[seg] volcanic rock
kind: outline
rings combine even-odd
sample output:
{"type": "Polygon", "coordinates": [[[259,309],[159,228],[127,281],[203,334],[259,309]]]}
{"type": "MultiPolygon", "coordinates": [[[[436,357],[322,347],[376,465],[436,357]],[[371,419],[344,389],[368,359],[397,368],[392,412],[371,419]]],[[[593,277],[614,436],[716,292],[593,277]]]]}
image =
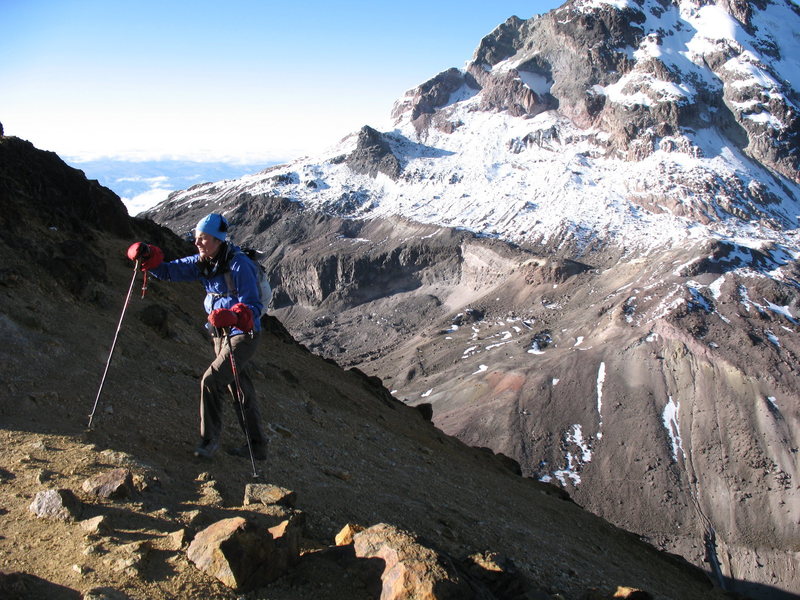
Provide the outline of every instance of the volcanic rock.
{"type": "Polygon", "coordinates": [[[131,497],[134,492],[134,486],[131,470],[123,468],[119,468],[95,475],[84,481],[82,488],[86,493],[103,498],[123,499],[131,497]]]}
{"type": "Polygon", "coordinates": [[[388,524],[378,524],[358,533],[353,537],[356,556],[363,558],[381,558],[386,564],[381,578],[383,585],[380,599],[385,600],[440,599],[467,600],[473,597],[472,592],[468,585],[462,581],[453,566],[444,558],[431,549],[419,543],[413,535],[388,524]]]}
{"type": "Polygon", "coordinates": [[[67,489],[48,489],[37,493],[29,508],[37,517],[57,520],[62,521],[74,521],[78,519],[82,511],[82,505],[74,493],[67,489]]]}
{"type": "Polygon", "coordinates": [[[242,517],[232,517],[215,523],[198,533],[187,549],[187,556],[197,568],[216,578],[228,587],[243,591],[253,589],[277,578],[280,574],[275,566],[275,548],[271,536],[257,530],[254,524],[242,517]]]}
{"type": "Polygon", "coordinates": [[[277,504],[293,508],[296,503],[296,493],[292,491],[282,487],[270,484],[258,484],[249,484],[245,487],[244,500],[244,506],[259,503],[266,505],[277,504]]]}

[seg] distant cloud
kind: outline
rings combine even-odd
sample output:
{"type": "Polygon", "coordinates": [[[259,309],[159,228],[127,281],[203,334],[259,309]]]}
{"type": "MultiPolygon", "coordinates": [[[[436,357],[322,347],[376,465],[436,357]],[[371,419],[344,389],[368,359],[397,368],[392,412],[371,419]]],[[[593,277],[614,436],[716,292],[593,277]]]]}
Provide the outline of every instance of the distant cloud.
{"type": "Polygon", "coordinates": [[[120,177],[115,179],[116,182],[128,182],[145,183],[150,184],[153,188],[157,187],[161,184],[167,183],[170,179],[166,176],[157,176],[153,177],[135,176],[130,177],[120,177]]]}
{"type": "Polygon", "coordinates": [[[168,195],[175,190],[164,188],[154,188],[129,198],[124,197],[120,199],[126,207],[130,215],[134,216],[146,210],[155,206],[162,201],[167,199],[168,195]]]}

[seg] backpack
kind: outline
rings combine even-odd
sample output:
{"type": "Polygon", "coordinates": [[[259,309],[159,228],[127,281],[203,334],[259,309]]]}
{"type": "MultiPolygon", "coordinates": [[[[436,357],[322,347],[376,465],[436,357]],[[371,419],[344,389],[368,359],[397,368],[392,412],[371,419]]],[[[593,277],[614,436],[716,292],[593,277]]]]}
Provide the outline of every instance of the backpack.
{"type": "MultiPolygon", "coordinates": [[[[260,251],[250,248],[240,248],[241,252],[255,264],[257,273],[258,285],[262,307],[261,315],[257,315],[257,319],[267,313],[267,309],[272,299],[273,292],[269,282],[269,279],[265,267],[256,259],[260,251]]],[[[228,288],[228,292],[226,295],[238,296],[238,292],[234,284],[229,268],[224,274],[226,284],[228,288]]]]}

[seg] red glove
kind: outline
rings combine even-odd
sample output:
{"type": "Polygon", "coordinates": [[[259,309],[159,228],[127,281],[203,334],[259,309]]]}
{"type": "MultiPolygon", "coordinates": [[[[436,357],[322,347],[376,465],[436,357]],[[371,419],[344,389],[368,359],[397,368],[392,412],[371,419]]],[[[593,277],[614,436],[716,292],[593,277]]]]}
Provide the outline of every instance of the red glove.
{"type": "Polygon", "coordinates": [[[127,256],[129,259],[134,261],[139,259],[143,256],[149,253],[149,250],[147,244],[140,242],[136,242],[129,247],[127,251],[127,256]]]}
{"type": "Polygon", "coordinates": [[[230,310],[237,315],[237,320],[236,327],[245,332],[251,332],[254,328],[254,318],[252,310],[246,305],[242,303],[236,303],[230,310]]]}
{"type": "Polygon", "coordinates": [[[145,244],[146,243],[138,242],[133,244],[128,248],[127,255],[130,260],[141,260],[141,270],[144,271],[158,267],[164,260],[163,252],[158,246],[145,244]]]}
{"type": "Polygon", "coordinates": [[[237,325],[238,317],[232,310],[219,308],[212,311],[208,316],[208,320],[211,325],[219,329],[232,327],[237,325]]]}
{"type": "Polygon", "coordinates": [[[158,247],[153,245],[149,245],[149,254],[145,257],[143,257],[142,264],[142,270],[148,270],[156,268],[163,262],[164,258],[163,251],[158,247]]]}

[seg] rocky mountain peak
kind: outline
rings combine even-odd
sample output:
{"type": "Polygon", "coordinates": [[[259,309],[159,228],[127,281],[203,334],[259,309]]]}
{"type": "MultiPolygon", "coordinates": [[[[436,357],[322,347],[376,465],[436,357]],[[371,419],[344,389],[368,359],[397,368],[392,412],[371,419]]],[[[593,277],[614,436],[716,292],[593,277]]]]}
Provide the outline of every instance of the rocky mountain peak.
{"type": "MultiPolygon", "coordinates": [[[[482,99],[476,110],[508,111],[511,115],[532,117],[545,110],[557,109],[580,127],[594,127],[610,135],[606,152],[637,160],[658,150],[674,138],[693,137],[700,129],[719,128],[760,164],[798,182],[798,116],[796,72],[788,59],[796,50],[796,41],[775,34],[775,25],[798,20],[798,7],[790,0],[772,2],[664,3],[653,0],[620,4],[572,1],[548,14],[525,21],[512,17],[483,39],[466,71],[477,81],[482,99]]],[[[432,107],[445,107],[444,92],[467,83],[451,70],[410,92],[409,97],[394,110],[397,117],[410,107],[410,118],[420,130],[419,113],[429,114],[432,107]],[[429,90],[435,85],[439,94],[432,103],[429,90]]]]}

